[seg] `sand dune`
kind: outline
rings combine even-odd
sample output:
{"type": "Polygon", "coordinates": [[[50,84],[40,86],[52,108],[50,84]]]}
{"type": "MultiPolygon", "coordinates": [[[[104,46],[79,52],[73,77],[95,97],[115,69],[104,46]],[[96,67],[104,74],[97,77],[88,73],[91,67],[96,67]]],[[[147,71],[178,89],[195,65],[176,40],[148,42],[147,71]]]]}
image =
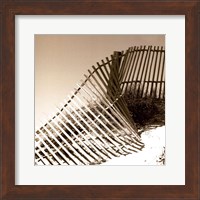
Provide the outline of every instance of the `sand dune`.
{"type": "Polygon", "coordinates": [[[165,126],[163,126],[142,133],[141,137],[143,142],[144,142],[145,146],[142,151],[124,156],[117,157],[102,164],[100,165],[164,165],[165,161],[165,126]]]}

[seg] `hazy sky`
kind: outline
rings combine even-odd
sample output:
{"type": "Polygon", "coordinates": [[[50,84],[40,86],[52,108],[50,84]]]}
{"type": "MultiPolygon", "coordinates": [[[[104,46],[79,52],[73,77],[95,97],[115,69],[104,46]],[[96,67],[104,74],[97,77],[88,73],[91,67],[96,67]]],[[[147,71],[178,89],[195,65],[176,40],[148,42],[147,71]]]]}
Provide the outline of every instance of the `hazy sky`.
{"type": "Polygon", "coordinates": [[[88,69],[93,65],[105,58],[110,56],[115,51],[124,51],[133,46],[148,45],[165,46],[165,35],[35,35],[35,122],[36,128],[39,124],[41,119],[46,119],[44,114],[48,115],[55,111],[54,107],[64,100],[79,80],[84,79],[84,73],[86,74],[88,69]]]}

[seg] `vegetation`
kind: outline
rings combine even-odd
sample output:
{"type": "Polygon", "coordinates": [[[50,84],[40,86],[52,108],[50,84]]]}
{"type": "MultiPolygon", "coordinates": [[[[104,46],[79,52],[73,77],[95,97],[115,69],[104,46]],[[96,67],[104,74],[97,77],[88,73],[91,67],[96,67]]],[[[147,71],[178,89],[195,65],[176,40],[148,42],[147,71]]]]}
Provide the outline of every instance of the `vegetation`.
{"type": "Polygon", "coordinates": [[[149,96],[145,97],[137,97],[131,92],[127,92],[129,93],[124,94],[124,98],[126,102],[131,115],[139,131],[140,130],[142,132],[149,129],[165,125],[165,99],[163,99],[153,98],[149,96]]]}

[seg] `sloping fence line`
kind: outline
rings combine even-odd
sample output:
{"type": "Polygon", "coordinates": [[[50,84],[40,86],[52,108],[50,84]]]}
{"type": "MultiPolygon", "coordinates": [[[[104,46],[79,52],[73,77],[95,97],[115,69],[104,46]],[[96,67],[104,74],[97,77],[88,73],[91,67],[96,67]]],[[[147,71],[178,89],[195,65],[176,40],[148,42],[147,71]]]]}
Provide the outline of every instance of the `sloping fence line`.
{"type": "Polygon", "coordinates": [[[132,47],[125,52],[115,52],[110,59],[107,56],[106,61],[102,60],[101,63],[97,63],[97,67],[92,66],[93,71],[88,70],[88,75],[84,75],[85,79],[78,84],[74,92],[66,99],[64,104],[60,105],[61,109],[58,107],[55,116],[42,125],[40,129],[36,131],[35,138],[35,165],[90,165],[99,164],[106,161],[111,158],[136,152],[143,148],[143,144],[140,139],[135,125],[130,115],[126,104],[123,98],[124,93],[134,89],[136,93],[136,97],[149,95],[155,98],[164,98],[162,73],[164,74],[163,56],[164,50],[158,48],[132,47]],[[150,75],[148,79],[146,74],[150,73],[149,67],[153,71],[153,75],[150,75]],[[160,81],[160,84],[154,84],[156,80],[160,81]]]}

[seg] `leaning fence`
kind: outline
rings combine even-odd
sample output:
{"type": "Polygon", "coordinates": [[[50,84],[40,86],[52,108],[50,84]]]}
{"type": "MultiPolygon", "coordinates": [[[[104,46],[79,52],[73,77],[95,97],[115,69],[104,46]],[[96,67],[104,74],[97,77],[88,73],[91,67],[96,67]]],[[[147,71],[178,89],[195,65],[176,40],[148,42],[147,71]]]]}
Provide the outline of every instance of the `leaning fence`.
{"type": "Polygon", "coordinates": [[[114,54],[92,67],[92,70],[88,70],[88,73],[84,75],[84,79],[78,83],[76,89],[68,96],[63,104],[59,105],[54,117],[46,121],[35,133],[35,161],[36,165],[92,165],[99,164],[113,158],[139,151],[143,148],[143,144],[137,132],[137,129],[128,109],[123,97],[124,94],[131,91],[135,93],[134,98],[144,98],[148,96],[155,98],[165,98],[165,92],[164,68],[165,60],[165,51],[162,47],[142,46],[140,47],[131,47],[125,52],[114,52],[114,54]]]}

